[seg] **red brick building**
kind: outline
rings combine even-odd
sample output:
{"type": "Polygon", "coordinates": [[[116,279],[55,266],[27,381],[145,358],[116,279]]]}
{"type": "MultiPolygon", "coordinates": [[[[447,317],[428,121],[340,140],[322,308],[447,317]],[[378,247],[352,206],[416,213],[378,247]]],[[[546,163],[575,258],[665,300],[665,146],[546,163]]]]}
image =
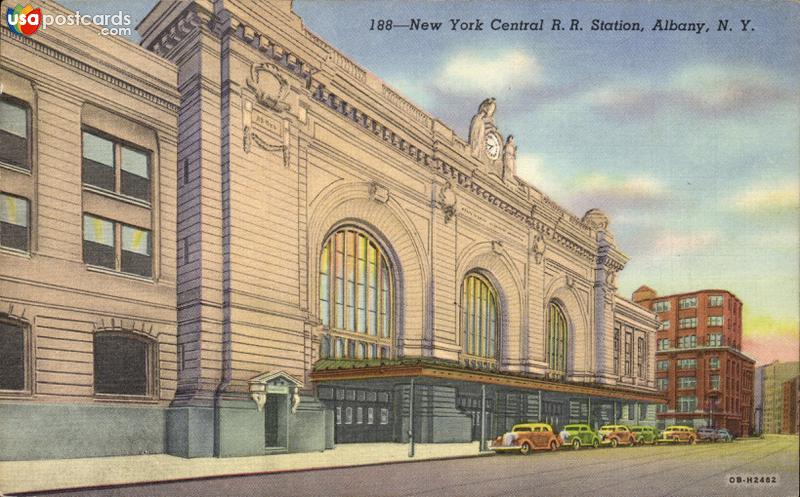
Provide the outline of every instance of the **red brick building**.
{"type": "Polygon", "coordinates": [[[785,434],[796,434],[800,432],[800,375],[783,383],[783,415],[781,432],[785,434]]]}
{"type": "Polygon", "coordinates": [[[660,296],[651,288],[643,286],[633,293],[633,301],[656,313],[661,324],[657,333],[656,362],[656,386],[666,396],[667,404],[660,406],[658,414],[659,424],[685,424],[697,427],[711,425],[716,428],[726,427],[737,436],[748,436],[752,428],[754,361],[742,352],[742,303],[736,296],[726,290],[703,290],[689,293],[660,296]]]}

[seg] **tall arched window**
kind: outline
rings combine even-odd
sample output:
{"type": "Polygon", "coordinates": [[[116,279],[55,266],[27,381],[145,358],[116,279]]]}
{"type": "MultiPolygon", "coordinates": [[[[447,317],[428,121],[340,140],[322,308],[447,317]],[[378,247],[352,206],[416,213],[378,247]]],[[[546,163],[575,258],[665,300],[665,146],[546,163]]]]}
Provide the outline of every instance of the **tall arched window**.
{"type": "Polygon", "coordinates": [[[568,335],[568,324],[565,316],[559,305],[554,302],[550,302],[548,306],[547,329],[547,356],[549,368],[553,373],[562,376],[566,375],[567,367],[568,335]]]}
{"type": "Polygon", "coordinates": [[[320,318],[323,325],[330,335],[337,337],[337,345],[333,350],[335,358],[355,356],[350,350],[357,350],[360,357],[366,359],[377,358],[375,351],[390,347],[393,334],[393,292],[391,267],[385,254],[377,242],[368,234],[356,228],[349,227],[341,229],[330,236],[323,247],[320,257],[319,286],[320,318]],[[357,347],[339,347],[338,339],[343,337],[354,343],[358,343],[357,347]]]}
{"type": "Polygon", "coordinates": [[[487,279],[476,273],[471,273],[464,280],[462,291],[462,342],[465,360],[468,365],[487,367],[494,367],[496,363],[497,351],[496,351],[498,320],[498,300],[496,291],[487,279]]]}

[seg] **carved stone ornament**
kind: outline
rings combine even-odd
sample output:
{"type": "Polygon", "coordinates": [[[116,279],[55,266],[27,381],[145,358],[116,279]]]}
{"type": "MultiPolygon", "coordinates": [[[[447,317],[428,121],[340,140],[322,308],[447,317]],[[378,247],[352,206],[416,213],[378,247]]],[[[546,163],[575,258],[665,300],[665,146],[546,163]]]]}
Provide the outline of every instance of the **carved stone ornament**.
{"type": "Polygon", "coordinates": [[[289,85],[287,81],[281,74],[279,69],[275,64],[269,63],[255,63],[251,65],[250,74],[246,81],[247,86],[254,91],[258,103],[270,109],[280,112],[286,111],[290,108],[289,104],[284,101],[289,92],[289,85]]]}
{"type": "MultiPolygon", "coordinates": [[[[494,117],[496,106],[495,98],[491,97],[484,100],[479,106],[478,112],[474,115],[470,123],[469,138],[470,151],[473,156],[482,160],[487,158],[486,151],[486,142],[488,134],[495,130],[494,117]]],[[[494,144],[498,147],[502,147],[502,142],[494,144]]]]}
{"type": "Polygon", "coordinates": [[[593,229],[599,231],[607,231],[609,224],[609,218],[604,212],[599,209],[591,209],[584,214],[582,221],[587,224],[593,229]]]}
{"type": "Polygon", "coordinates": [[[574,276],[570,275],[566,275],[566,283],[567,287],[571,289],[574,287],[575,283],[575,281],[574,276]]]}
{"type": "Polygon", "coordinates": [[[606,283],[612,290],[616,288],[615,283],[616,277],[616,273],[610,270],[606,272],[606,283]]]}
{"type": "Polygon", "coordinates": [[[369,188],[369,195],[370,199],[376,202],[381,203],[386,203],[389,198],[389,192],[387,188],[375,182],[371,182],[369,188]]]}
{"type": "Polygon", "coordinates": [[[281,370],[276,372],[266,373],[256,376],[248,381],[249,390],[251,397],[255,403],[259,412],[263,411],[268,395],[291,395],[292,407],[292,412],[296,412],[296,405],[299,404],[299,387],[303,385],[299,380],[281,370]]]}
{"type": "Polygon", "coordinates": [[[301,400],[298,387],[295,387],[292,395],[291,404],[291,411],[293,414],[296,413],[299,406],[301,400]]]}
{"type": "Polygon", "coordinates": [[[496,240],[495,240],[491,242],[492,246],[492,251],[496,254],[500,255],[503,251],[503,245],[502,241],[496,240]]]}
{"type": "Polygon", "coordinates": [[[251,392],[251,397],[256,404],[259,412],[262,412],[267,400],[267,394],[264,392],[251,392]]]}
{"type": "Polygon", "coordinates": [[[444,214],[446,225],[456,214],[456,209],[457,199],[450,182],[447,182],[439,188],[437,202],[444,214]]]}
{"type": "Polygon", "coordinates": [[[546,247],[546,244],[543,235],[539,231],[533,230],[531,238],[531,245],[530,250],[533,255],[536,264],[541,264],[546,247]]]}

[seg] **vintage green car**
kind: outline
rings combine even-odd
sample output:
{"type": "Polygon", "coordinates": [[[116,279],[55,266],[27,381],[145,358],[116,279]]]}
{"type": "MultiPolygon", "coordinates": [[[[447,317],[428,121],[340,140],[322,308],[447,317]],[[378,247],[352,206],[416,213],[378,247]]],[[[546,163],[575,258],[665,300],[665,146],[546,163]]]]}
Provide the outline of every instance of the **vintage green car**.
{"type": "Polygon", "coordinates": [[[636,435],[637,443],[641,445],[646,444],[650,444],[655,445],[657,440],[660,436],[660,431],[656,428],[652,426],[632,426],[631,431],[636,435]]]}
{"type": "Polygon", "coordinates": [[[600,445],[600,438],[598,434],[593,431],[589,425],[585,424],[572,424],[564,426],[560,434],[563,441],[563,446],[565,447],[570,446],[573,450],[577,450],[584,446],[590,446],[596,448],[600,445]]]}

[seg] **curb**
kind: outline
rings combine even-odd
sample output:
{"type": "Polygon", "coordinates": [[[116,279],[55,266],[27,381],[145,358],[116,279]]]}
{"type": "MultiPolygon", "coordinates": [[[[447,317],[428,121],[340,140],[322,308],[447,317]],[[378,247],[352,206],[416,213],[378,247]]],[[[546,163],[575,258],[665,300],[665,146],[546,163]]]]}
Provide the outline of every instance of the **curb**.
{"type": "Polygon", "coordinates": [[[234,473],[147,481],[126,483],[80,486],[49,489],[27,490],[23,492],[4,494],[0,490],[0,497],[17,497],[32,496],[44,493],[60,493],[125,488],[173,483],[242,477],[297,473],[367,467],[383,466],[395,464],[405,464],[462,459],[491,456],[495,452],[487,451],[468,455],[436,457],[421,459],[413,459],[397,461],[389,461],[359,464],[342,465],[318,467],[234,473]]]}

